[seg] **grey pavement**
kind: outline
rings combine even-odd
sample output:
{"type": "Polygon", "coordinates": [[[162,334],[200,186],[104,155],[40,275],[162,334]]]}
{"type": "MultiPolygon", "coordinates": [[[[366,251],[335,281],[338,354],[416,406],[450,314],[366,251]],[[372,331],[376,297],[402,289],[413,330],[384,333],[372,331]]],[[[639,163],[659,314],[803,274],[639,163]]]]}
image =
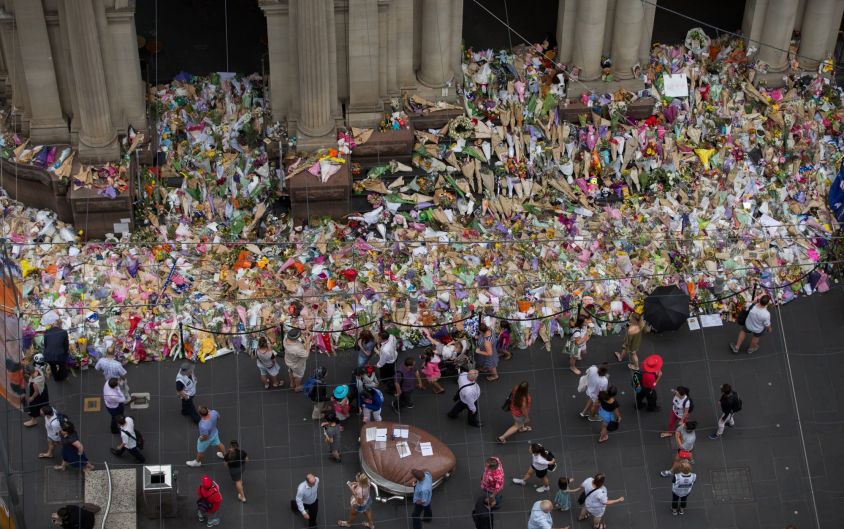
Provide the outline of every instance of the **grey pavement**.
{"type": "MultiPolygon", "coordinates": [[[[613,361],[610,380],[619,387],[624,421],[606,444],[597,445],[598,423],[587,423],[577,416],[585,398],[576,392],[577,377],[568,372],[557,341],[551,354],[537,348],[516,352],[513,360],[501,363],[502,380],[482,383],[481,411],[484,425],[480,430],[446,418],[456,383],[447,380],[445,395],[415,392],[415,408],[402,413],[401,420],[435,433],[451,447],[459,462],[454,476],[433,494],[434,528],[471,528],[469,513],[480,494],[479,483],[485,458],[494,454],[502,458],[508,482],[529,468],[528,441],[540,441],[552,450],[561,462],[551,481],[564,473],[579,481],[599,470],[606,474],[610,497],[625,496],[625,503],[608,508],[607,526],[633,528],[781,529],[790,522],[800,529],[844,527],[844,484],[838,477],[843,466],[844,412],[837,398],[844,370],[844,292],[838,286],[829,293],[811,296],[773,310],[774,332],[764,336],[761,349],[753,355],[732,355],[727,345],[736,332],[736,325],[645,336],[642,355],[658,352],[665,358],[665,376],[658,389],[663,411],[651,414],[634,411],[628,368],[613,361]],[[666,425],[671,387],[681,384],[691,388],[699,434],[695,454],[698,479],[684,517],[671,516],[669,479],[658,476],[672,461],[672,447],[657,435],[666,425]],[[514,383],[529,380],[534,398],[531,434],[517,434],[504,447],[494,441],[512,421],[500,406],[514,383]],[[741,396],[745,407],[721,441],[707,440],[716,423],[718,387],[730,382],[741,396]]],[[[209,453],[209,465],[197,470],[183,464],[193,456],[197,428],[180,414],[173,387],[177,364],[168,362],[129,367],[132,389],[153,394],[151,407],[131,413],[146,437],[148,464],[174,464],[179,473],[181,502],[179,518],[149,519],[139,513],[138,528],[198,528],[194,513],[194,494],[201,474],[207,472],[220,483],[224,497],[221,527],[260,529],[306,527],[289,511],[289,501],[307,471],[321,476],[319,527],[332,527],[347,514],[348,498],[345,484],[359,469],[356,446],[357,415],[348,420],[342,465],[330,462],[317,426],[310,418],[310,402],[302,395],[285,390],[263,391],[253,359],[229,356],[198,366],[199,388],[197,401],[220,411],[222,442],[237,438],[252,460],[245,473],[246,504],[239,503],[225,468],[209,453]]],[[[22,429],[17,412],[6,409],[4,430],[16,479],[23,481],[26,521],[29,528],[48,526],[50,509],[82,495],[81,481],[77,473],[59,474],[35,455],[45,447],[43,428],[22,429]]],[[[108,452],[111,442],[106,411],[81,413],[83,397],[100,397],[103,380],[99,373],[83,370],[64,384],[50,383],[50,390],[58,408],[69,415],[79,427],[89,457],[100,469],[105,458],[113,467],[132,468],[108,452]]],[[[501,511],[496,514],[496,527],[524,529],[532,502],[555,493],[537,494],[533,488],[507,484],[501,511]]],[[[409,528],[408,504],[393,502],[373,507],[379,529],[409,528]]],[[[347,351],[336,358],[315,359],[328,367],[330,383],[348,382],[354,354],[347,351]]],[[[591,340],[586,365],[611,359],[621,340],[618,336],[591,340]]],[[[555,527],[590,527],[576,520],[576,512],[554,513],[555,527]]],[[[397,417],[385,408],[386,421],[397,417]]]]}

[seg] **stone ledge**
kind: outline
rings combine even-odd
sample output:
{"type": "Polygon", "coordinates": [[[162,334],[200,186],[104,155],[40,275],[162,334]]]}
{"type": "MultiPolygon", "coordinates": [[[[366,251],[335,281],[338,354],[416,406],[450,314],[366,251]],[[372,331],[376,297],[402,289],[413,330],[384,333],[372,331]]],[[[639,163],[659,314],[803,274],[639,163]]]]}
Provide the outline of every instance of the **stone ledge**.
{"type": "MultiPolygon", "coordinates": [[[[135,469],[112,469],[110,472],[112,485],[111,492],[111,503],[105,525],[105,529],[135,529],[137,525],[137,474],[135,469]]],[[[85,473],[85,503],[92,503],[101,507],[100,511],[96,516],[95,527],[101,527],[108,500],[108,477],[105,470],[95,470],[85,473]]]]}

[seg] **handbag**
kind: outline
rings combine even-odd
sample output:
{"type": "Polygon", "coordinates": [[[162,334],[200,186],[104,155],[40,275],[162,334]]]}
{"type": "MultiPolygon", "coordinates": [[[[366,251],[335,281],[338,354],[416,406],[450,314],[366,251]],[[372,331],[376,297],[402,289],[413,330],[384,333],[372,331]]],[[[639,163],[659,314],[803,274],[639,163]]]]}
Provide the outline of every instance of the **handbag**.
{"type": "Polygon", "coordinates": [[[607,430],[610,432],[618,430],[619,426],[619,422],[615,420],[611,421],[607,424],[607,430]]]}
{"type": "Polygon", "coordinates": [[[751,303],[748,307],[740,312],[737,317],[736,321],[739,325],[744,326],[751,310],[755,304],[751,303]]]}
{"type": "Polygon", "coordinates": [[[143,451],[145,442],[144,438],[141,432],[137,429],[135,429],[135,435],[133,435],[127,431],[121,429],[121,431],[131,438],[136,441],[137,448],[143,451]]]}
{"type": "Polygon", "coordinates": [[[598,486],[591,491],[587,494],[585,492],[581,492],[581,493],[577,500],[580,505],[583,505],[588,497],[590,495],[597,490],[598,490],[598,486]]]}
{"type": "Polygon", "coordinates": [[[577,389],[578,393],[583,393],[587,389],[588,381],[588,376],[585,374],[579,378],[577,389]]]}
{"type": "Polygon", "coordinates": [[[512,404],[512,400],[513,394],[512,391],[507,397],[504,402],[502,406],[502,410],[505,411],[510,411],[510,408],[512,404]]]}
{"type": "Polygon", "coordinates": [[[457,402],[458,401],[460,400],[460,395],[461,391],[465,388],[476,384],[477,383],[473,382],[460,387],[459,388],[457,392],[453,397],[453,401],[457,402]]]}

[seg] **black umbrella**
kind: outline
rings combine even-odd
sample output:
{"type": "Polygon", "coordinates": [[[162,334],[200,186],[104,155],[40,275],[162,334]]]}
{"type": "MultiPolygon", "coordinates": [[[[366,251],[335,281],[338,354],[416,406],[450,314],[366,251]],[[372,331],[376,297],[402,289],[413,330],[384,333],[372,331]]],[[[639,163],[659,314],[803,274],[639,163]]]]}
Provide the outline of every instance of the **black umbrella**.
{"type": "Polygon", "coordinates": [[[689,296],[675,285],[657,287],[645,300],[644,309],[644,319],[657,331],[675,330],[681,327],[687,320],[689,316],[689,296]]]}

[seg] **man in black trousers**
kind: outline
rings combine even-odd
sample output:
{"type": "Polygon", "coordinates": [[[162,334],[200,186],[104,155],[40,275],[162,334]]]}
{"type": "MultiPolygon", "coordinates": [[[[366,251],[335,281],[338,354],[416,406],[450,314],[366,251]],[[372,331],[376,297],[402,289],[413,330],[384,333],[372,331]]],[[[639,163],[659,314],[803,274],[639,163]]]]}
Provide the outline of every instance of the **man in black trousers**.
{"type": "Polygon", "coordinates": [[[58,315],[53,311],[49,311],[42,320],[43,324],[51,326],[44,333],[44,356],[48,363],[56,381],[62,381],[67,377],[68,373],[67,362],[69,358],[69,340],[68,333],[61,326],[58,315]]]}

